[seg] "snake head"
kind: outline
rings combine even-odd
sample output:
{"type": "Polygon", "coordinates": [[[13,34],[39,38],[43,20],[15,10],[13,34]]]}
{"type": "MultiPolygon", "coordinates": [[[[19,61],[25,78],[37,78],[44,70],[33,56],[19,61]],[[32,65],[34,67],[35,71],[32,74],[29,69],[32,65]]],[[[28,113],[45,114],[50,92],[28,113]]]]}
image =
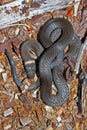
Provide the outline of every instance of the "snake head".
{"type": "Polygon", "coordinates": [[[25,65],[25,69],[27,73],[27,76],[31,79],[33,79],[35,75],[36,69],[36,65],[33,63],[25,65]]]}

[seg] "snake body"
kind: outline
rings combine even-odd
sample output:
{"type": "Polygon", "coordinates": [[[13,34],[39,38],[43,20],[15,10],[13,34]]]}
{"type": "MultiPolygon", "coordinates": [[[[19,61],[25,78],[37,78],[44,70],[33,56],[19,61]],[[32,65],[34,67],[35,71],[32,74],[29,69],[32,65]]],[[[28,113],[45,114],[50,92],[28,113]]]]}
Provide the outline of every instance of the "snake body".
{"type": "Polygon", "coordinates": [[[22,90],[21,88],[22,84],[19,80],[17,74],[14,61],[12,57],[8,51],[9,50],[5,49],[5,53],[9,61],[11,68],[12,76],[13,74],[13,79],[17,86],[18,86],[20,93],[22,90]]]}
{"type": "Polygon", "coordinates": [[[36,59],[38,59],[39,77],[40,80],[35,84],[30,87],[30,89],[38,87],[38,84],[40,87],[41,97],[44,103],[50,106],[54,107],[59,106],[64,104],[68,98],[69,94],[69,89],[67,84],[63,76],[63,72],[64,68],[63,65],[63,61],[64,57],[69,56],[73,56],[77,57],[79,49],[81,44],[80,40],[76,34],[74,34],[73,28],[70,22],[67,20],[63,18],[54,18],[49,20],[41,27],[41,28],[38,34],[38,41],[32,40],[28,40],[23,42],[20,48],[21,55],[25,68],[25,69],[27,72],[27,76],[30,78],[34,78],[36,71],[37,66],[36,65],[36,59]],[[53,81],[57,89],[57,94],[55,95],[52,94],[52,83],[53,81]],[[69,44],[70,48],[69,51],[64,54],[64,50],[69,44]]]}
{"type": "Polygon", "coordinates": [[[21,50],[21,56],[23,60],[25,69],[27,73],[27,76],[30,78],[34,78],[36,72],[36,68],[35,59],[40,56],[44,49],[38,42],[39,41],[32,40],[27,41],[23,42],[20,48],[21,50]]]}
{"type": "MultiPolygon", "coordinates": [[[[39,34],[41,35],[40,40],[42,44],[45,44],[41,41],[45,41],[43,39],[47,40],[47,48],[48,46],[49,47],[49,50],[48,48],[47,51],[45,51],[41,58],[39,68],[40,72],[41,82],[42,83],[40,87],[41,91],[41,97],[45,103],[49,105],[54,107],[57,106],[64,104],[68,97],[69,93],[69,91],[68,86],[63,77],[63,73],[58,68],[57,72],[55,71],[56,72],[57,76],[53,72],[54,81],[56,85],[56,87],[58,91],[59,92],[55,95],[52,95],[52,72],[50,66],[55,58],[57,57],[60,61],[61,60],[59,56],[58,58],[59,53],[64,51],[64,48],[69,44],[71,39],[73,35],[73,29],[71,25],[67,20],[60,18],[58,19],[52,19],[49,24],[50,24],[50,26],[45,23],[45,26],[39,31],[42,32],[43,32],[44,28],[46,29],[47,27],[48,26],[48,28],[47,33],[44,34],[43,33],[39,34]],[[57,39],[55,40],[54,38],[54,43],[52,43],[52,42],[48,36],[46,34],[48,34],[50,37],[50,31],[51,33],[50,29],[56,30],[56,27],[58,30],[58,28],[62,30],[62,34],[58,40],[57,39]],[[51,44],[50,45],[51,47],[50,48],[48,43],[51,44]],[[65,25],[67,27],[67,31],[65,27],[65,25]],[[57,73],[58,71],[60,73],[57,73]]],[[[46,40],[45,43],[46,44],[46,40]]]]}

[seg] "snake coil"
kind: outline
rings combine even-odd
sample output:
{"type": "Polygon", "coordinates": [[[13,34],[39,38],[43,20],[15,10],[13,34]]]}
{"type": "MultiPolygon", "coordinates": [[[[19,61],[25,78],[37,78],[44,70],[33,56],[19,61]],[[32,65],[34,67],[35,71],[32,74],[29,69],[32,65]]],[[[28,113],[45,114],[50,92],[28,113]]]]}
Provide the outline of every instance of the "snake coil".
{"type": "MultiPolygon", "coordinates": [[[[34,40],[30,40],[24,41],[21,45],[20,49],[21,55],[25,69],[29,78],[34,78],[37,69],[36,62],[37,61],[38,61],[39,75],[39,82],[32,87],[30,87],[30,89],[33,88],[33,89],[39,86],[40,86],[41,97],[44,103],[50,106],[54,107],[59,106],[64,104],[68,98],[69,94],[69,89],[67,83],[64,78],[63,75],[63,69],[64,71],[63,63],[63,59],[67,56],[71,56],[77,58],[78,52],[80,48],[81,42],[78,36],[74,33],[73,28],[70,22],[67,20],[63,18],[55,18],[48,20],[40,29],[40,30],[38,34],[38,41],[34,40]],[[52,93],[52,85],[53,81],[58,92],[54,95],[52,93]],[[68,46],[70,46],[68,52],[64,53],[64,49],[68,46]]],[[[11,64],[11,59],[10,61],[10,66],[11,64]]]]}

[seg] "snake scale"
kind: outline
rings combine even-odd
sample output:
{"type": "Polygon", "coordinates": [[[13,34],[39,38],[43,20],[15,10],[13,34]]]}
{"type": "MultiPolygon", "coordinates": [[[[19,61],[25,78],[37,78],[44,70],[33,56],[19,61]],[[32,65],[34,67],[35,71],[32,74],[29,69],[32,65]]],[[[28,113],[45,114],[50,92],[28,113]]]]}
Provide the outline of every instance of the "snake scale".
{"type": "MultiPolygon", "coordinates": [[[[37,71],[38,78],[37,82],[29,87],[29,91],[30,90],[37,88],[39,85],[40,89],[40,92],[41,98],[45,104],[46,104],[53,107],[60,106],[64,104],[68,98],[69,94],[69,89],[66,81],[63,76],[64,67],[63,65],[63,61],[65,57],[70,56],[76,58],[77,58],[78,54],[81,44],[81,42],[78,36],[74,33],[73,28],[71,24],[67,19],[63,18],[53,18],[44,23],[44,24],[40,29],[38,35],[38,41],[36,40],[28,40],[23,42],[20,47],[20,52],[27,75],[30,78],[34,78],[34,77],[37,71]],[[52,84],[53,82],[57,90],[57,92],[56,94],[52,94],[52,84]],[[67,52],[65,54],[64,50],[68,45],[69,47],[69,48],[67,52]]],[[[9,62],[13,71],[12,70],[13,78],[14,79],[16,71],[15,73],[14,70],[14,64],[11,64],[13,61],[10,56],[8,51],[6,49],[6,55],[8,56],[9,62]]],[[[16,84],[18,84],[20,83],[17,78],[17,82],[14,80],[16,84]]]]}

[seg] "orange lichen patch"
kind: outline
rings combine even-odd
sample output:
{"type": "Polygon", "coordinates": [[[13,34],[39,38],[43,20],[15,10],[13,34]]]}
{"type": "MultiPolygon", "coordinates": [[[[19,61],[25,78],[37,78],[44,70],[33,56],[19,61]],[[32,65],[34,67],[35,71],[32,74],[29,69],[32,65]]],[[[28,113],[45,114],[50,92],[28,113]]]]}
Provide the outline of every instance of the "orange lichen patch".
{"type": "Polygon", "coordinates": [[[34,28],[30,27],[29,26],[28,31],[32,31],[33,29],[34,28]]]}
{"type": "Polygon", "coordinates": [[[67,17],[71,17],[73,14],[73,6],[69,6],[67,9],[67,14],[66,15],[67,17]]]}

